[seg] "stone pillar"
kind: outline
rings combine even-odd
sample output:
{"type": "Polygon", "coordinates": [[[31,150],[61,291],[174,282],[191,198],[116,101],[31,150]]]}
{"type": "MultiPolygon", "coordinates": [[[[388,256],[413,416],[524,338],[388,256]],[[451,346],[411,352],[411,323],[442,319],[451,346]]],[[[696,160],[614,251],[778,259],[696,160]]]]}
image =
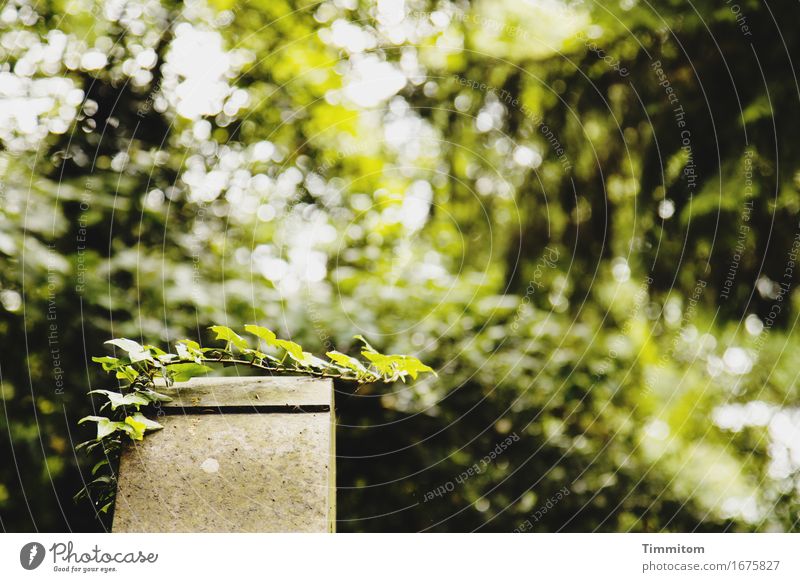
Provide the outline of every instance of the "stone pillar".
{"type": "Polygon", "coordinates": [[[113,527],[114,532],[330,532],[335,528],[335,429],[332,380],[303,377],[263,377],[227,378],[196,378],[159,391],[171,395],[174,401],[164,404],[157,420],[164,426],[163,430],[147,434],[143,441],[127,445],[121,455],[113,527]]]}

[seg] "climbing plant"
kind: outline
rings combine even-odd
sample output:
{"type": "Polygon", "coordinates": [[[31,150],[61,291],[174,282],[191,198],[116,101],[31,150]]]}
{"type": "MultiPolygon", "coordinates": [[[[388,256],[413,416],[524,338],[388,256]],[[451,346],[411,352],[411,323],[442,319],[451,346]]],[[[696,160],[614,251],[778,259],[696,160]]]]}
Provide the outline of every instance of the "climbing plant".
{"type": "Polygon", "coordinates": [[[100,513],[105,513],[113,506],[116,490],[115,464],[124,440],[140,441],[149,432],[160,430],[164,427],[152,418],[161,403],[171,401],[170,397],[157,390],[159,383],[167,386],[209,373],[214,365],[230,366],[237,365],[250,367],[268,375],[304,375],[338,379],[360,383],[388,382],[414,380],[422,373],[437,373],[414,356],[381,354],[361,336],[355,336],[362,344],[361,359],[336,351],[326,352],[327,360],[306,351],[298,343],[278,338],[273,331],[259,325],[244,325],[244,331],[256,338],[254,348],[247,339],[229,327],[217,325],[210,328],[225,346],[203,347],[196,341],[186,339],[175,342],[175,353],[167,352],[153,345],[142,344],[127,338],[113,339],[105,342],[122,351],[121,355],[94,357],[93,361],[102,365],[104,370],[115,375],[120,382],[119,390],[93,390],[88,393],[105,399],[99,410],[100,414],[83,417],[78,423],[94,422],[97,427],[96,437],[75,447],[103,457],[92,468],[92,479],[75,496],[76,500],[88,495],[100,513]]]}

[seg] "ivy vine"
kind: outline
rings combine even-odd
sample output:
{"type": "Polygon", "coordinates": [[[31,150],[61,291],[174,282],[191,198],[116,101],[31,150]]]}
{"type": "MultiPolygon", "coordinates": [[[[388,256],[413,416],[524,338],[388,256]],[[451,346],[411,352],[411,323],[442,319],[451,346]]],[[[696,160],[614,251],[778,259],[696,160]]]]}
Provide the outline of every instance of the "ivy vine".
{"type": "Polygon", "coordinates": [[[116,474],[114,468],[125,440],[140,441],[148,433],[164,427],[151,418],[161,403],[171,401],[170,397],[157,391],[156,381],[163,382],[168,386],[211,372],[213,365],[239,365],[253,368],[267,375],[300,375],[339,379],[359,383],[390,382],[412,380],[424,373],[436,374],[434,370],[415,357],[406,355],[388,355],[380,353],[361,336],[354,337],[362,343],[361,359],[336,351],[326,352],[327,361],[306,351],[294,341],[280,339],[270,329],[255,325],[244,325],[244,331],[256,338],[254,348],[246,338],[227,326],[216,325],[208,328],[216,334],[216,339],[225,342],[224,347],[203,347],[197,342],[187,339],[176,342],[174,354],[152,345],[142,344],[126,338],[113,339],[106,342],[124,352],[120,357],[105,356],[91,358],[120,381],[120,391],[94,390],[88,392],[105,400],[96,415],[86,416],[77,423],[96,422],[97,432],[95,438],[77,445],[76,449],[101,457],[91,470],[92,478],[75,496],[75,501],[88,496],[100,513],[105,513],[113,506],[116,492],[116,474]]]}

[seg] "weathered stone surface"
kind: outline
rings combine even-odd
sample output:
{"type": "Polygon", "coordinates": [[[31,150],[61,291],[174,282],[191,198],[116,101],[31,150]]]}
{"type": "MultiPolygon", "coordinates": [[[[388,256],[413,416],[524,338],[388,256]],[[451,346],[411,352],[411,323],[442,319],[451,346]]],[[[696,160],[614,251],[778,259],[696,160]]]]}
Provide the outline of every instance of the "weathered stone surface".
{"type": "Polygon", "coordinates": [[[121,457],[113,530],[121,532],[323,532],[333,530],[335,504],[334,441],[332,418],[332,383],[328,380],[301,378],[203,378],[184,383],[171,393],[176,399],[164,407],[164,415],[158,419],[165,428],[126,448],[121,457]]]}
{"type": "Polygon", "coordinates": [[[310,407],[331,405],[332,392],[330,380],[305,377],[261,377],[227,378],[199,377],[169,388],[163,387],[159,391],[172,397],[174,401],[163,404],[165,408],[181,408],[198,406],[217,407],[251,406],[255,407],[266,406],[289,406],[310,407]]]}

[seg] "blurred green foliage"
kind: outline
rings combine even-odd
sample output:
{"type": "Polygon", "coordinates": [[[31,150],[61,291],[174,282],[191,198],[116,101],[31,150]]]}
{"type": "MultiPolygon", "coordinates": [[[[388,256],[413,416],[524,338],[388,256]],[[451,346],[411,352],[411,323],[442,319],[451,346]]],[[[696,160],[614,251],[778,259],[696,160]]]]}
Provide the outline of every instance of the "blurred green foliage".
{"type": "Polygon", "coordinates": [[[0,396],[0,526],[6,530],[96,530],[107,526],[88,504],[73,505],[71,495],[91,473],[73,445],[90,437],[92,427],[75,428],[78,418],[96,413],[85,393],[114,386],[90,360],[111,336],[164,345],[184,336],[209,341],[207,325],[259,322],[317,352],[352,348],[352,335],[362,333],[383,352],[416,354],[440,373],[411,385],[338,387],[338,531],[512,531],[536,514],[533,531],[794,530],[800,517],[797,387],[793,361],[797,294],[793,292],[800,197],[796,71],[789,55],[798,55],[797,4],[739,0],[750,36],[727,4],[710,0],[582,3],[493,1],[392,3],[252,1],[94,3],[84,0],[31,3],[13,0],[0,12],[0,396]],[[453,481],[511,435],[521,437],[466,480],[453,481]],[[453,489],[430,501],[425,495],[449,482],[453,489]]]}

